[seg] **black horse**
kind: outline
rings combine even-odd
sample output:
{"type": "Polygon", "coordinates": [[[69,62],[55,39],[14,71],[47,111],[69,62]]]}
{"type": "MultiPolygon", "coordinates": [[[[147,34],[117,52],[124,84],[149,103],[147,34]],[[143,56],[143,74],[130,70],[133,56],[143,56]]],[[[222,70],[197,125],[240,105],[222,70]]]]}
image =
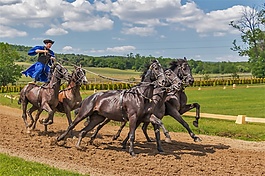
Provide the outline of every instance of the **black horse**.
{"type": "MultiPolygon", "coordinates": [[[[182,82],[172,70],[168,69],[166,71],[165,69],[166,82],[165,87],[159,87],[154,89],[152,100],[154,104],[153,109],[153,113],[150,118],[157,118],[161,119],[164,115],[165,111],[165,107],[164,103],[168,93],[178,91],[182,89],[182,82]]],[[[154,125],[156,139],[157,143],[158,151],[162,152],[162,149],[160,141],[160,134],[158,130],[155,130],[159,128],[156,123],[152,123],[153,127],[154,125]]],[[[91,139],[90,143],[93,143],[94,139],[95,139],[97,134],[102,127],[111,121],[110,119],[106,119],[105,121],[98,125],[97,129],[96,130],[91,137],[91,139]]],[[[126,124],[126,121],[124,121],[118,132],[113,138],[114,140],[118,138],[120,134],[120,133],[126,124]]],[[[168,132],[165,128],[163,124],[160,123],[159,126],[161,125],[161,126],[166,137],[166,139],[170,139],[169,133],[168,132]]],[[[129,138],[129,133],[127,137],[122,144],[124,149],[126,148],[126,144],[129,138]]],[[[142,121],[138,119],[137,123],[137,127],[139,126],[142,121]]],[[[144,124],[149,124],[149,122],[144,122],[144,124]]],[[[144,74],[146,73],[145,71],[144,74]]]]}
{"type": "Polygon", "coordinates": [[[57,142],[63,140],[69,132],[71,130],[81,121],[89,116],[91,121],[83,128],[79,134],[79,138],[76,147],[81,149],[80,144],[83,137],[96,126],[102,122],[107,118],[112,120],[121,122],[125,121],[129,121],[129,125],[130,131],[129,133],[130,143],[129,153],[133,156],[135,155],[134,150],[134,144],[136,125],[137,121],[150,121],[159,125],[160,125],[161,121],[155,117],[150,118],[153,111],[154,104],[152,100],[153,95],[153,91],[156,86],[165,86],[165,76],[164,71],[159,62],[156,60],[151,63],[147,72],[143,78],[141,83],[128,90],[122,90],[102,92],[96,93],[88,97],[83,101],[78,113],[74,121],[62,135],[57,138],[57,142]]]}
{"type": "MultiPolygon", "coordinates": [[[[169,115],[171,116],[184,126],[191,136],[195,142],[200,141],[202,140],[194,134],[187,123],[186,122],[182,117],[181,115],[186,112],[192,109],[192,108],[196,108],[196,115],[194,123],[193,121],[194,126],[198,127],[198,120],[200,117],[200,107],[199,103],[187,104],[187,97],[185,93],[185,87],[192,85],[194,81],[194,78],[192,77],[191,70],[189,66],[186,58],[183,59],[177,59],[177,60],[170,63],[170,69],[174,71],[174,73],[176,73],[178,78],[182,81],[181,88],[182,89],[176,89],[173,91],[167,93],[167,96],[164,102],[164,106],[162,106],[154,111],[154,114],[158,117],[156,118],[162,119],[164,115],[169,115]]],[[[149,124],[149,122],[145,122],[142,127],[143,133],[144,133],[147,140],[147,141],[151,142],[152,141],[149,137],[147,133],[147,127],[149,124]]],[[[126,122],[121,125],[121,126],[117,133],[114,135],[113,140],[115,140],[119,137],[122,130],[126,124],[126,122]]],[[[171,139],[169,134],[164,131],[165,137],[166,137],[165,141],[167,142],[171,142],[171,139]]],[[[123,140],[123,146],[125,145],[128,139],[123,140]]],[[[94,136],[93,134],[92,137],[94,136]]]]}
{"type": "Polygon", "coordinates": [[[198,121],[200,117],[200,105],[197,103],[187,104],[187,97],[185,93],[185,87],[190,86],[193,84],[194,80],[190,67],[186,58],[184,56],[184,59],[177,59],[177,60],[170,63],[170,69],[174,71],[183,82],[184,84],[183,89],[182,89],[174,94],[169,95],[166,99],[166,104],[165,102],[166,110],[165,115],[170,115],[185,127],[188,132],[195,142],[200,141],[202,140],[194,134],[190,128],[187,122],[183,119],[181,115],[190,110],[194,108],[196,108],[196,114],[194,122],[193,120],[193,125],[198,128],[198,121]]]}
{"type": "Polygon", "coordinates": [[[27,129],[27,133],[30,133],[31,127],[35,127],[35,122],[32,116],[32,113],[37,110],[39,110],[35,117],[39,117],[42,111],[44,110],[48,113],[48,117],[42,121],[43,125],[45,125],[45,131],[47,131],[47,125],[49,125],[53,123],[53,117],[56,109],[55,109],[59,102],[58,97],[61,81],[61,79],[65,79],[67,80],[69,79],[69,75],[68,70],[58,63],[52,65],[51,70],[51,79],[49,83],[43,86],[39,86],[35,84],[29,84],[24,87],[21,91],[20,93],[20,97],[18,101],[18,104],[22,104],[22,111],[23,109],[22,117],[24,121],[25,125],[27,129]],[[28,124],[27,119],[27,114],[28,114],[31,120],[31,124],[28,124]],[[27,107],[28,103],[32,103],[32,107],[27,111],[27,107]]]}

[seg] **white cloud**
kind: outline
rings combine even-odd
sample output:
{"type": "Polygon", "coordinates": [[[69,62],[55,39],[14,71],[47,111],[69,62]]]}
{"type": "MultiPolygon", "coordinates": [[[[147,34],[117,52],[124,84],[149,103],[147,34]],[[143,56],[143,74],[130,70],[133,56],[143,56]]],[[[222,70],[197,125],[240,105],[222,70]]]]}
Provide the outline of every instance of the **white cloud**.
{"type": "Polygon", "coordinates": [[[217,57],[215,59],[216,62],[226,61],[235,62],[244,61],[248,61],[248,57],[244,57],[236,55],[223,55],[225,56],[217,57]]]}
{"type": "Polygon", "coordinates": [[[0,37],[10,37],[8,38],[20,37],[27,36],[27,32],[23,31],[20,31],[16,29],[9,27],[1,25],[0,26],[0,37]]]}
{"type": "Polygon", "coordinates": [[[89,18],[85,21],[70,21],[62,23],[62,26],[67,29],[70,29],[74,31],[84,31],[82,32],[89,31],[98,31],[108,29],[112,29],[114,23],[115,22],[110,19],[106,17],[101,17],[103,18],[97,17],[89,18]]]}
{"type": "MultiPolygon", "coordinates": [[[[113,29],[114,22],[120,22],[124,25],[130,25],[131,27],[122,29],[122,34],[130,34],[143,36],[147,36],[157,34],[157,26],[167,26],[170,28],[185,30],[185,28],[191,28],[201,35],[225,36],[228,33],[236,33],[235,29],[228,25],[230,21],[239,19],[242,13],[243,6],[238,5],[227,9],[214,11],[207,13],[198,8],[195,2],[189,1],[185,4],[181,6],[181,0],[133,0],[118,0],[114,2],[110,0],[98,1],[91,3],[86,0],[77,0],[71,3],[63,0],[41,0],[37,1],[33,0],[1,0],[0,7],[1,14],[0,19],[0,24],[10,27],[16,25],[16,29],[35,28],[42,28],[49,35],[58,35],[67,34],[67,29],[74,31],[83,31],[81,32],[94,31],[109,30],[113,29]],[[54,26],[50,30],[49,26],[54,26]]],[[[19,31],[21,32],[19,36],[23,36],[23,31],[19,31]]]]}
{"type": "Polygon", "coordinates": [[[230,8],[222,10],[212,11],[208,13],[204,13],[202,10],[198,9],[195,3],[191,2],[192,3],[188,3],[181,8],[182,10],[178,13],[180,14],[172,18],[168,18],[167,21],[173,23],[180,24],[187,27],[194,29],[201,35],[205,35],[222,36],[226,35],[228,33],[236,33],[237,31],[229,25],[230,21],[240,19],[240,18],[242,14],[242,9],[246,7],[242,6],[234,6],[230,8]]]}
{"type": "Polygon", "coordinates": [[[48,30],[44,33],[47,35],[54,36],[59,35],[63,35],[68,34],[68,31],[65,30],[61,28],[52,28],[48,30]]]}
{"type": "Polygon", "coordinates": [[[155,28],[149,27],[134,27],[130,28],[123,28],[122,32],[123,34],[132,35],[146,36],[150,36],[155,34],[157,32],[153,29],[155,28]]]}
{"type": "Polygon", "coordinates": [[[94,49],[94,48],[89,50],[88,52],[87,50],[87,53],[100,54],[119,54],[123,53],[122,54],[126,53],[131,52],[136,49],[134,46],[126,45],[127,46],[122,46],[112,47],[111,49],[111,47],[104,49],[94,49]]]}
{"type": "Polygon", "coordinates": [[[1,0],[0,3],[0,5],[8,5],[13,4],[20,3],[23,1],[21,0],[1,0]]]}
{"type": "Polygon", "coordinates": [[[78,52],[81,50],[78,48],[74,48],[71,46],[65,46],[62,48],[62,52],[65,53],[71,53],[78,52]]]}
{"type": "Polygon", "coordinates": [[[119,52],[126,52],[131,51],[137,49],[133,46],[117,46],[119,47],[107,48],[106,51],[121,53],[119,52]]]}

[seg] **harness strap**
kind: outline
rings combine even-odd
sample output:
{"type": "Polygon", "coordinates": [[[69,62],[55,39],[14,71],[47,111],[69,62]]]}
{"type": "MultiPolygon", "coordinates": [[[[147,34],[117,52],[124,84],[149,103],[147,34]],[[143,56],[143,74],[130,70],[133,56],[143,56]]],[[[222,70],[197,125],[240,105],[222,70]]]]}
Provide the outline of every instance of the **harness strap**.
{"type": "Polygon", "coordinates": [[[120,104],[121,114],[122,114],[122,118],[124,121],[128,121],[128,118],[125,111],[123,107],[123,97],[125,93],[125,90],[123,90],[120,94],[120,102],[119,100],[120,104]]]}
{"type": "Polygon", "coordinates": [[[40,93],[41,87],[38,87],[38,96],[37,103],[38,101],[38,106],[41,107],[41,103],[40,100],[41,102],[40,93]]]}

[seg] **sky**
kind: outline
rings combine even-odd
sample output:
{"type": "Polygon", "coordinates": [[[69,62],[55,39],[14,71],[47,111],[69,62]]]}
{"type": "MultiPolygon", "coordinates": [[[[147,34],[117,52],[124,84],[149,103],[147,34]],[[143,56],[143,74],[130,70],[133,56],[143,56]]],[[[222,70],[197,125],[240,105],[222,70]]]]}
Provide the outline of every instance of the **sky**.
{"type": "Polygon", "coordinates": [[[51,49],[56,53],[75,54],[83,54],[91,56],[102,56],[111,55],[126,56],[131,53],[143,56],[149,56],[169,58],[184,58],[205,61],[219,62],[224,61],[236,62],[241,61],[248,61],[247,57],[238,56],[238,53],[230,49],[233,45],[233,40],[237,39],[237,44],[244,46],[240,37],[241,33],[229,25],[230,21],[239,21],[242,15],[242,10],[256,7],[260,7],[264,4],[263,0],[150,0],[0,0],[0,42],[19,45],[30,46],[43,45],[43,39],[53,39],[55,42],[51,49]]]}

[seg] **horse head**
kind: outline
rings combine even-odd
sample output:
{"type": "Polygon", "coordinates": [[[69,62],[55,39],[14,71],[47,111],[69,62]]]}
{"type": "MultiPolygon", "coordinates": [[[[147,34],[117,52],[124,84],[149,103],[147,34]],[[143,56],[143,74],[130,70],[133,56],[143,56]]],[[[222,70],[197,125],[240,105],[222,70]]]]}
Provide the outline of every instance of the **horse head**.
{"type": "Polygon", "coordinates": [[[186,86],[189,86],[193,84],[194,80],[193,76],[192,75],[190,67],[186,58],[184,56],[184,59],[177,59],[177,60],[170,63],[170,69],[173,70],[186,86]]]}
{"type": "Polygon", "coordinates": [[[158,60],[153,60],[151,64],[150,65],[149,67],[148,65],[148,70],[144,71],[144,74],[143,72],[141,82],[155,82],[159,85],[157,86],[164,86],[165,84],[165,76],[164,71],[161,65],[158,60]]]}
{"type": "Polygon", "coordinates": [[[51,72],[54,77],[58,79],[64,79],[68,81],[69,81],[69,77],[70,77],[67,69],[60,64],[58,63],[54,63],[51,67],[51,72]]]}
{"type": "Polygon", "coordinates": [[[163,72],[165,72],[166,80],[166,87],[168,87],[170,88],[166,90],[168,91],[177,91],[181,90],[183,85],[182,82],[177,75],[177,74],[170,69],[167,69],[163,72]]]}
{"type": "Polygon", "coordinates": [[[74,66],[75,69],[73,73],[72,74],[71,81],[75,82],[77,85],[86,84],[88,82],[86,77],[86,73],[85,70],[81,68],[81,64],[80,67],[76,66],[74,66]]]}

